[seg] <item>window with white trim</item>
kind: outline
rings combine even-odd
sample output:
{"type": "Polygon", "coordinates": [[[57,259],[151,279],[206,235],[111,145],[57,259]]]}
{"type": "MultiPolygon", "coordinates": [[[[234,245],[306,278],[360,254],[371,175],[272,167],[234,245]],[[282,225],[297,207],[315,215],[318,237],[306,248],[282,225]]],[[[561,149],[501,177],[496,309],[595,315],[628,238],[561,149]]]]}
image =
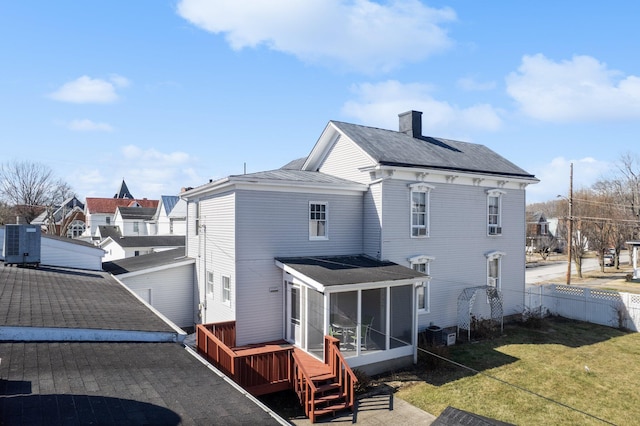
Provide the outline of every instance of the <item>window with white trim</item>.
{"type": "Polygon", "coordinates": [[[486,255],[487,259],[487,286],[496,287],[499,291],[501,288],[501,260],[505,253],[501,252],[492,252],[486,255]]]}
{"type": "Polygon", "coordinates": [[[228,276],[222,276],[222,299],[223,303],[230,304],[230,297],[231,293],[230,282],[230,277],[228,276]]]}
{"type": "Polygon", "coordinates": [[[213,298],[214,296],[214,275],[213,271],[207,271],[206,292],[208,297],[213,298]]]}
{"type": "Polygon", "coordinates": [[[328,213],[328,202],[309,202],[309,240],[324,240],[328,239],[327,227],[328,213]]]}
{"type": "Polygon", "coordinates": [[[80,236],[85,230],[86,226],[84,222],[79,220],[73,220],[73,221],[69,226],[67,230],[67,237],[71,238],[75,238],[80,236]]]}
{"type": "Polygon", "coordinates": [[[139,232],[139,222],[135,221],[133,223],[133,232],[139,232]]]}
{"type": "Polygon", "coordinates": [[[111,221],[111,217],[107,216],[106,218],[105,216],[105,221],[107,225],[110,225],[111,221]]]}
{"type": "Polygon", "coordinates": [[[506,193],[501,190],[489,190],[487,193],[487,231],[488,235],[502,235],[502,225],[501,221],[502,217],[501,213],[502,205],[502,196],[506,193]]]}
{"type": "Polygon", "coordinates": [[[419,313],[428,313],[430,310],[430,263],[434,258],[427,256],[415,256],[417,257],[410,258],[411,268],[428,276],[416,289],[416,305],[419,313]]]}
{"type": "Polygon", "coordinates": [[[409,184],[411,191],[410,197],[411,218],[411,237],[428,237],[430,229],[430,192],[435,187],[422,183],[409,184]]]}

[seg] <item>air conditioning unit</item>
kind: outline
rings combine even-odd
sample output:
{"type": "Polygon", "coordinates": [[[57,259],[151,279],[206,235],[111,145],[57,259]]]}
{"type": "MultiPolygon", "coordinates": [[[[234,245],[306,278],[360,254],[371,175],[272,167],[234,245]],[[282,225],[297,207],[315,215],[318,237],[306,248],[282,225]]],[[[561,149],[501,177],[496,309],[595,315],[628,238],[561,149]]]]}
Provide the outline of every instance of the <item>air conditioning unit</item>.
{"type": "Polygon", "coordinates": [[[5,261],[5,266],[14,264],[23,265],[32,265],[39,266],[41,259],[41,234],[40,227],[35,225],[26,225],[22,224],[18,225],[13,224],[5,225],[5,236],[3,249],[3,253],[5,261]]]}
{"type": "Polygon", "coordinates": [[[489,235],[501,235],[502,233],[502,227],[494,225],[490,225],[489,228],[489,235]]]}

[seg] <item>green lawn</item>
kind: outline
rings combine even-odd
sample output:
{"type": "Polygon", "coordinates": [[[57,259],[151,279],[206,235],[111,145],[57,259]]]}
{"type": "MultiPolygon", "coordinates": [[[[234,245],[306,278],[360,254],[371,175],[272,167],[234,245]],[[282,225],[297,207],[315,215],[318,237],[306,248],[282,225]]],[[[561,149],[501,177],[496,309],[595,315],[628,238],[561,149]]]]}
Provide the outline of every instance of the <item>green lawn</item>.
{"type": "Polygon", "coordinates": [[[521,425],[554,425],[558,424],[593,425],[610,423],[620,425],[640,424],[640,333],[628,333],[612,328],[562,319],[544,320],[541,328],[535,329],[517,325],[506,326],[503,336],[474,343],[464,343],[444,349],[444,356],[482,372],[478,374],[448,364],[431,370],[425,363],[431,362],[423,357],[419,373],[420,381],[413,385],[400,387],[397,396],[437,416],[449,405],[503,421],[521,425]],[[491,379],[487,374],[500,380],[491,379]]]}

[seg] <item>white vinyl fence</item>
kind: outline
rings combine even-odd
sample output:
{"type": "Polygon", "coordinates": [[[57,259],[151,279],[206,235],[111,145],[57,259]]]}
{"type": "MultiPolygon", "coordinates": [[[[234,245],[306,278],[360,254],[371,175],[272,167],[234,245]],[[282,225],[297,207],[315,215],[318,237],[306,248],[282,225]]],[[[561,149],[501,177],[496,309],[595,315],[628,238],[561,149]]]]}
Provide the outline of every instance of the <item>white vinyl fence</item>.
{"type": "Polygon", "coordinates": [[[562,285],[543,285],[527,287],[525,295],[525,308],[531,312],[541,312],[564,317],[618,328],[619,327],[634,331],[640,330],[640,294],[635,294],[604,290],[562,285]]]}

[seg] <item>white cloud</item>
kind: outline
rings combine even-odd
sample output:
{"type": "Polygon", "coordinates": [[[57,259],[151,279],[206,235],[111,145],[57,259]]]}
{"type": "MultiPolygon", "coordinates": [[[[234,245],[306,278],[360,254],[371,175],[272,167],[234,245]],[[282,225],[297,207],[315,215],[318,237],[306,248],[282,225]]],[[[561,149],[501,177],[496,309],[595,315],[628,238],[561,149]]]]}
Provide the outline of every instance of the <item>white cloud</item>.
{"type": "Polygon", "coordinates": [[[76,119],[78,120],[73,120],[67,124],[67,128],[74,131],[90,131],[109,132],[113,131],[113,127],[106,123],[95,122],[91,120],[87,119],[76,119]]]}
{"type": "Polygon", "coordinates": [[[430,93],[431,87],[425,84],[416,83],[404,84],[397,81],[390,80],[379,83],[365,83],[353,86],[352,90],[359,99],[346,102],[342,109],[344,114],[359,119],[362,123],[390,129],[398,129],[398,114],[411,110],[423,111],[423,131],[425,135],[468,139],[468,133],[474,130],[496,131],[501,127],[502,121],[497,111],[488,104],[479,104],[464,108],[459,107],[433,98],[430,93]]]}
{"type": "Polygon", "coordinates": [[[125,160],[129,161],[149,163],[147,162],[153,162],[156,167],[168,166],[185,164],[190,161],[190,156],[186,153],[177,151],[170,153],[163,153],[153,148],[145,150],[134,145],[127,145],[122,148],[122,153],[125,160]]]}
{"type": "Polygon", "coordinates": [[[468,91],[486,91],[494,89],[496,87],[496,83],[494,81],[482,82],[478,81],[473,78],[469,77],[461,78],[457,81],[457,86],[462,89],[468,91]]]}
{"type": "Polygon", "coordinates": [[[86,103],[112,103],[119,99],[115,89],[126,87],[131,83],[126,78],[116,75],[111,76],[109,81],[101,79],[93,79],[86,75],[67,83],[48,96],[51,98],[58,101],[83,104],[86,103]]]}
{"type": "Polygon", "coordinates": [[[563,157],[556,157],[548,163],[535,167],[530,170],[540,181],[538,184],[530,185],[527,189],[527,203],[540,202],[556,199],[557,195],[568,196],[570,176],[570,164],[573,163],[573,187],[574,191],[584,188],[588,188],[602,178],[605,174],[611,170],[612,165],[607,162],[597,160],[591,157],[587,157],[580,159],[571,160],[563,157]]]}
{"type": "Polygon", "coordinates": [[[450,47],[452,42],[441,25],[456,20],[456,13],[450,8],[435,9],[426,6],[418,0],[397,0],[381,3],[369,0],[277,0],[254,2],[231,0],[181,0],[177,7],[178,14],[198,27],[215,34],[224,33],[227,41],[234,50],[263,45],[273,50],[291,54],[305,61],[319,63],[328,61],[330,65],[341,64],[347,68],[367,72],[388,71],[407,62],[416,62],[450,47]]]}
{"type": "Polygon", "coordinates": [[[543,55],[539,54],[532,56],[524,56],[518,71],[507,76],[506,80],[508,93],[519,105],[523,113],[536,119],[554,122],[574,122],[600,120],[631,119],[640,119],[640,78],[632,75],[624,77],[621,72],[609,69],[606,65],[589,56],[575,56],[570,60],[555,62],[548,59],[543,55]]]}

